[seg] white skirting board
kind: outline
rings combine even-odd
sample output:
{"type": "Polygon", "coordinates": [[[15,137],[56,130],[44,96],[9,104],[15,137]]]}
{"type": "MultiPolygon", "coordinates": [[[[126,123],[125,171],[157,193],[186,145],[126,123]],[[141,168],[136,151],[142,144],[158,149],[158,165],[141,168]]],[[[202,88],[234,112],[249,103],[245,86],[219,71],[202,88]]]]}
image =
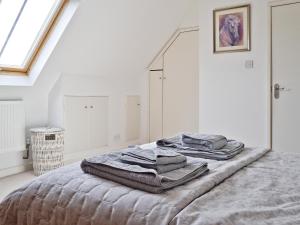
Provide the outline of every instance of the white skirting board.
{"type": "Polygon", "coordinates": [[[0,178],[6,177],[12,175],[20,173],[27,171],[32,170],[32,163],[27,164],[8,168],[2,169],[0,169],[0,178]]]}

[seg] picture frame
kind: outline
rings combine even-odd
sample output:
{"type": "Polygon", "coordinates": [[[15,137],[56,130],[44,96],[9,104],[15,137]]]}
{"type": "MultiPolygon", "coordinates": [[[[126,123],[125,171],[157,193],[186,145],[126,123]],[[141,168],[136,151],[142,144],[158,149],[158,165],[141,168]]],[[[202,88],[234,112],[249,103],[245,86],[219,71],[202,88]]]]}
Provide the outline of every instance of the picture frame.
{"type": "Polygon", "coordinates": [[[251,4],[237,6],[218,9],[213,11],[214,46],[214,53],[236,52],[249,51],[251,50],[251,4]]]}

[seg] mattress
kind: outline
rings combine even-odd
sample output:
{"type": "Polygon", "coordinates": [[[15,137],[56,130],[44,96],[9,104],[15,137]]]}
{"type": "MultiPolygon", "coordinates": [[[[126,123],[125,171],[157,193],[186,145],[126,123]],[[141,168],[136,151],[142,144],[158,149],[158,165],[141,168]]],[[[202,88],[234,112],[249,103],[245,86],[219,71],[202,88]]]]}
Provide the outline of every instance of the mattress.
{"type": "Polygon", "coordinates": [[[246,148],[241,154],[230,160],[226,161],[219,161],[207,160],[210,172],[206,175],[197,179],[161,194],[153,194],[137,190],[108,180],[83,173],[80,167],[80,163],[76,163],[56,170],[37,178],[28,184],[16,190],[6,197],[0,205],[0,225],[97,225],[111,225],[115,224],[122,225],[164,225],[172,223],[177,224],[181,224],[182,218],[181,213],[192,204],[192,202],[206,195],[222,182],[232,175],[246,166],[259,159],[269,151],[267,149],[259,148],[246,148]]]}

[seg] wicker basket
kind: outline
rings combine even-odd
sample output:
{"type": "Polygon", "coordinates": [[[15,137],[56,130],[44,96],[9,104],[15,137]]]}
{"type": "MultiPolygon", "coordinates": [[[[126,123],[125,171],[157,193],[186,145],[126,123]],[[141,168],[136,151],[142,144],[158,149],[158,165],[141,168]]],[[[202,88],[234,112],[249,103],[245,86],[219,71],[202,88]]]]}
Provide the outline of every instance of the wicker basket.
{"type": "Polygon", "coordinates": [[[36,128],[31,130],[31,137],[32,153],[34,173],[37,176],[41,175],[47,172],[60,167],[63,166],[63,162],[64,140],[64,130],[59,128],[36,128]]]}

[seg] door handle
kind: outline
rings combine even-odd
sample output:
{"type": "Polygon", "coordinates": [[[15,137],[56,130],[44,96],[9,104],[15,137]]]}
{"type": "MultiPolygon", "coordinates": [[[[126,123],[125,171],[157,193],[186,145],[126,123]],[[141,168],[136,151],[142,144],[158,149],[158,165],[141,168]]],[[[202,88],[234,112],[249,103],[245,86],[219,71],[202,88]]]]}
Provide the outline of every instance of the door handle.
{"type": "Polygon", "coordinates": [[[279,99],[280,97],[280,92],[283,91],[291,91],[291,89],[283,87],[281,87],[277,82],[274,86],[274,97],[275,99],[279,99]]]}
{"type": "Polygon", "coordinates": [[[280,86],[277,82],[274,86],[274,97],[275,99],[279,99],[280,97],[280,86]]]}

